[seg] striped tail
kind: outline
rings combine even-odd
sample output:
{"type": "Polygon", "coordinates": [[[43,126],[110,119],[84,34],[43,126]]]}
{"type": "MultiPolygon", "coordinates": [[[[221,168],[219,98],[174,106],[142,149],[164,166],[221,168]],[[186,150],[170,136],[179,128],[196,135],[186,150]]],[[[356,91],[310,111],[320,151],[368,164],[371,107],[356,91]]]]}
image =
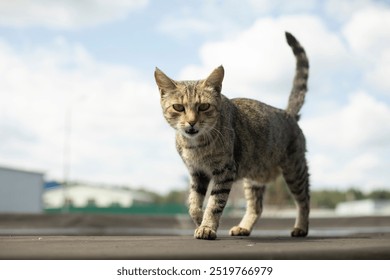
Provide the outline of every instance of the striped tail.
{"type": "Polygon", "coordinates": [[[287,41],[293,52],[296,58],[296,71],[295,76],[293,82],[293,87],[289,98],[288,105],[286,110],[288,114],[294,117],[299,121],[299,112],[304,103],[305,95],[307,91],[307,86],[309,66],[309,62],[304,49],[292,34],[287,32],[285,33],[287,41]]]}

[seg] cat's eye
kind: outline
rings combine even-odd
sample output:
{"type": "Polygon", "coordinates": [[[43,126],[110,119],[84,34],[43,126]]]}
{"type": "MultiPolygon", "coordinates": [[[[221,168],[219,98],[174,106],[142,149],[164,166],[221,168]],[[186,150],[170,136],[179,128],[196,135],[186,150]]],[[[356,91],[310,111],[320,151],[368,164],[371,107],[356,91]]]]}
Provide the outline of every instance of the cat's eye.
{"type": "Polygon", "coordinates": [[[200,112],[201,111],[205,111],[209,109],[210,108],[210,104],[208,103],[201,103],[198,108],[200,112]]]}
{"type": "Polygon", "coordinates": [[[179,112],[183,112],[185,109],[183,105],[181,104],[173,104],[174,111],[175,110],[179,112]]]}

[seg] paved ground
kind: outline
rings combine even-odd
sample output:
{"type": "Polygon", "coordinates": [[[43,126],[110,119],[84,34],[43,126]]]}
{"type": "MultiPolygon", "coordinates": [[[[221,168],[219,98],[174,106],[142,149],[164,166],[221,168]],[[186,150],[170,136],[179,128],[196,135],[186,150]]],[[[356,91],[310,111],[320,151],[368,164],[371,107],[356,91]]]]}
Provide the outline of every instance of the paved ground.
{"type": "Polygon", "coordinates": [[[252,237],[239,238],[227,236],[227,229],[238,221],[231,219],[224,219],[218,239],[213,241],[196,240],[192,238],[193,226],[186,217],[150,217],[86,215],[0,215],[0,259],[390,259],[390,217],[376,217],[325,219],[312,219],[309,237],[301,239],[293,239],[288,236],[290,226],[294,223],[292,219],[263,219],[256,228],[252,237]]]}

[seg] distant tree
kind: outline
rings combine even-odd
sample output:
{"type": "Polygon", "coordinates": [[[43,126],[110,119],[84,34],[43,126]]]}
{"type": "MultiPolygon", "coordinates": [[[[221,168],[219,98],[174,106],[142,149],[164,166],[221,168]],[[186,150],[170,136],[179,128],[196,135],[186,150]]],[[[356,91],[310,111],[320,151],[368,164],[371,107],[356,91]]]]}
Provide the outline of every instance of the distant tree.
{"type": "Polygon", "coordinates": [[[95,199],[88,199],[87,204],[88,207],[95,207],[96,206],[96,202],[95,199]]]}
{"type": "Polygon", "coordinates": [[[382,190],[374,190],[376,191],[372,191],[368,196],[368,198],[375,199],[390,199],[390,191],[382,190]]]}
{"type": "Polygon", "coordinates": [[[346,193],[340,191],[328,190],[321,190],[319,191],[312,191],[311,194],[311,206],[314,208],[327,208],[334,209],[338,203],[339,203],[346,200],[346,193]]]}
{"type": "Polygon", "coordinates": [[[362,191],[361,191],[356,188],[351,188],[347,190],[346,195],[346,199],[347,201],[360,200],[365,198],[365,196],[362,191]]]}
{"type": "Polygon", "coordinates": [[[187,191],[179,190],[172,190],[163,198],[163,202],[166,203],[185,204],[187,197],[187,191]]]}
{"type": "Polygon", "coordinates": [[[135,190],[140,193],[142,193],[147,195],[152,198],[152,203],[161,203],[163,200],[163,196],[155,192],[148,190],[145,188],[142,187],[135,190]]]}

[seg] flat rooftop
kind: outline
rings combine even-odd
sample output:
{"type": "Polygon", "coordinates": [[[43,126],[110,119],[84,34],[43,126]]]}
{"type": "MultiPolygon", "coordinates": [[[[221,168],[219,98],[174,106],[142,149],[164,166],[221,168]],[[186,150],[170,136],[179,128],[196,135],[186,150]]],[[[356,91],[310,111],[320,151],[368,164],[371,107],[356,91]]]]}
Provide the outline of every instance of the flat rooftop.
{"type": "Polygon", "coordinates": [[[230,237],[227,230],[239,220],[224,218],[216,241],[197,240],[192,237],[194,227],[188,217],[183,217],[108,215],[63,214],[39,215],[23,215],[1,214],[0,219],[0,259],[166,259],[390,259],[390,217],[317,218],[311,220],[311,227],[308,238],[291,238],[288,233],[293,224],[293,219],[260,219],[251,237],[230,237]]]}

